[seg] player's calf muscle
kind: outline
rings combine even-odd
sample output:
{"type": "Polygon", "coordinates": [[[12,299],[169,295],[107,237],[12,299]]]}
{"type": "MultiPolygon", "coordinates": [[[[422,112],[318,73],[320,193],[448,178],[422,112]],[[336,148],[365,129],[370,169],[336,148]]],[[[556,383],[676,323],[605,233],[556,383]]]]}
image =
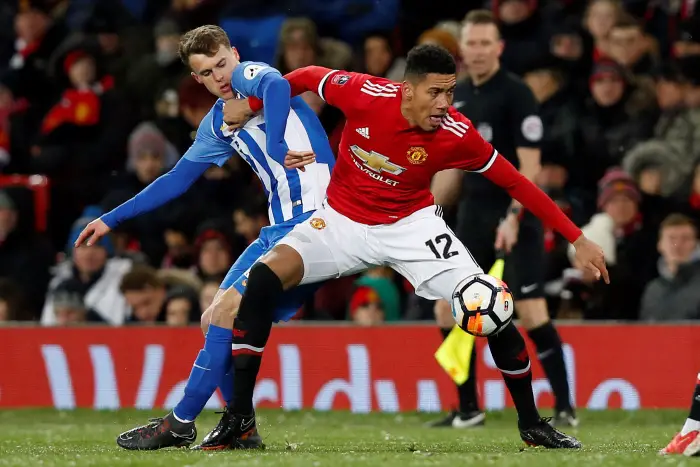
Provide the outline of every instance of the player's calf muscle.
{"type": "Polygon", "coordinates": [[[532,298],[530,299],[523,299],[515,302],[515,310],[520,323],[526,330],[534,329],[546,323],[550,320],[545,299],[543,298],[532,298]]]}
{"type": "Polygon", "coordinates": [[[450,303],[445,300],[437,300],[434,305],[434,312],[436,320],[438,327],[444,328],[448,328],[452,327],[456,323],[452,314],[450,303]]]}
{"type": "Polygon", "coordinates": [[[299,284],[303,278],[304,274],[304,267],[303,260],[299,253],[293,248],[287,245],[282,244],[274,247],[271,251],[261,258],[261,262],[267,265],[280,280],[285,291],[299,284]]]}

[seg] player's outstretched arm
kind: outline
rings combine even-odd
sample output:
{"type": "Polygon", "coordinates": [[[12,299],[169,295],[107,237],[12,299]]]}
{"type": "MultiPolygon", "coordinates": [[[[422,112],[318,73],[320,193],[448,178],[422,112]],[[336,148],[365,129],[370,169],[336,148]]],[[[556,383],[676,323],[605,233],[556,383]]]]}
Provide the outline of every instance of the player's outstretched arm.
{"type": "Polygon", "coordinates": [[[602,277],[609,284],[609,278],[602,249],[596,244],[585,237],[581,231],[562,211],[551,198],[532,182],[518,172],[516,168],[498,153],[488,169],[482,172],[485,177],[505,189],[511,197],[520,202],[525,208],[533,213],[545,224],[553,228],[575,246],[577,259],[598,278],[602,277]]]}
{"type": "Polygon", "coordinates": [[[178,197],[188,190],[193,183],[212,165],[208,163],[194,162],[183,157],[170,171],[157,179],[135,196],[86,226],[77,239],[75,246],[79,246],[87,240],[87,246],[92,245],[114,228],[125,221],[143,213],[151,211],[178,197]]]}

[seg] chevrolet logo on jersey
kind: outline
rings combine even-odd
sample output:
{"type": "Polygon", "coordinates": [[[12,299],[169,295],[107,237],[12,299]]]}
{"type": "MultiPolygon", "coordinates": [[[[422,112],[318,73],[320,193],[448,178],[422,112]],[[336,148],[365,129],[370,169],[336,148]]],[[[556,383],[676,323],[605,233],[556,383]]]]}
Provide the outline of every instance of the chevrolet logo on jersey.
{"type": "Polygon", "coordinates": [[[354,155],[363,162],[364,165],[369,168],[378,173],[387,172],[394,175],[398,175],[405,171],[406,169],[389,161],[389,158],[374,151],[368,152],[356,145],[352,145],[351,149],[354,155]]]}
{"type": "Polygon", "coordinates": [[[368,152],[356,145],[350,147],[354,156],[353,161],[358,168],[374,179],[390,186],[397,186],[399,182],[385,177],[380,173],[385,172],[394,175],[398,175],[407,169],[393,163],[385,156],[374,151],[368,152]]]}

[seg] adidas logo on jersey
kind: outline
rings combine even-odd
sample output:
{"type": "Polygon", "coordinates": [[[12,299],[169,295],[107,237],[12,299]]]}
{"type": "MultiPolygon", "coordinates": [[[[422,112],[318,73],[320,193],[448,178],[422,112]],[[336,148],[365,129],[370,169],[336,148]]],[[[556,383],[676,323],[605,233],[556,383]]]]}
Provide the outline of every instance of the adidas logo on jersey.
{"type": "Polygon", "coordinates": [[[365,127],[361,128],[356,129],[357,133],[364,137],[364,138],[369,139],[369,128],[365,127]]]}

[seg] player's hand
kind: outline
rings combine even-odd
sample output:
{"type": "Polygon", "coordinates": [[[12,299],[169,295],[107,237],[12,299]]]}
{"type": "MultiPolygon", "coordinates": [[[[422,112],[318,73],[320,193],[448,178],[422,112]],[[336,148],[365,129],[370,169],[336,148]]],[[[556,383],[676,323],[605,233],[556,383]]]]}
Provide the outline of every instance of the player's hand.
{"type": "Polygon", "coordinates": [[[497,229],[496,240],[494,246],[496,250],[502,250],[509,254],[517,242],[519,230],[519,222],[516,216],[510,213],[499,225],[497,229]]]}
{"type": "Polygon", "coordinates": [[[228,126],[228,131],[233,131],[241,127],[252,117],[253,113],[251,109],[247,98],[243,99],[237,99],[233,98],[225,102],[223,108],[223,120],[228,126]]]}
{"type": "Polygon", "coordinates": [[[304,166],[315,162],[315,154],[311,151],[293,151],[289,150],[286,154],[284,162],[285,168],[290,169],[298,169],[305,172],[304,166]]]}
{"type": "Polygon", "coordinates": [[[605,261],[604,253],[601,247],[587,238],[582,234],[573,244],[575,250],[575,262],[579,268],[592,274],[596,280],[603,278],[606,284],[610,284],[609,275],[605,261]]]}
{"type": "Polygon", "coordinates": [[[80,234],[74,245],[76,248],[83,244],[87,239],[86,245],[91,246],[95,244],[104,236],[108,234],[111,230],[102,220],[98,218],[87,225],[80,234]]]}

